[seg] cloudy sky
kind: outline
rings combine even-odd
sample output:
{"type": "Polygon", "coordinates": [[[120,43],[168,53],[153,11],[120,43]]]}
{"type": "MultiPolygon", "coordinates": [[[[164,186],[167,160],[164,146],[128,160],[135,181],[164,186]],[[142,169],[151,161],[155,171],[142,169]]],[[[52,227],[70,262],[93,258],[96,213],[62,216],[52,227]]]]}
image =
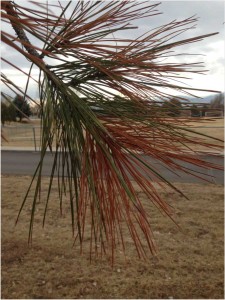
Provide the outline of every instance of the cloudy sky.
{"type": "MultiPolygon", "coordinates": [[[[199,42],[181,47],[177,51],[193,54],[201,54],[201,56],[187,56],[186,58],[182,57],[182,62],[190,62],[204,61],[205,69],[209,70],[206,75],[198,75],[192,76],[192,79],[184,83],[195,88],[210,89],[216,90],[224,92],[225,88],[224,67],[224,33],[225,21],[224,14],[225,5],[224,1],[162,1],[158,9],[163,14],[134,22],[139,27],[138,34],[139,35],[149,30],[177,19],[178,20],[184,19],[194,15],[198,18],[197,27],[185,33],[179,38],[189,38],[192,36],[202,35],[215,32],[219,32],[218,34],[199,42]]],[[[29,66],[29,62],[19,56],[6,46],[1,44],[1,55],[21,67],[27,71],[29,66]]],[[[20,74],[20,75],[3,62],[2,65],[2,70],[11,80],[15,81],[24,89],[26,82],[26,78],[20,74]]],[[[37,99],[37,87],[31,86],[29,90],[31,96],[37,99]]],[[[204,96],[209,93],[199,93],[198,96],[204,96]]],[[[126,34],[129,32],[131,38],[133,34],[133,31],[127,31],[126,34]]],[[[28,1],[14,1],[18,3],[28,1]]],[[[159,3],[155,1],[150,1],[150,3],[159,3]]],[[[7,30],[11,31],[13,29],[9,28],[7,30]]],[[[2,24],[3,28],[6,25],[2,24]]],[[[178,58],[175,59],[179,62],[178,58]]],[[[4,88],[1,89],[5,92],[4,88]]]]}
{"type": "MultiPolygon", "coordinates": [[[[152,18],[150,23],[145,25],[151,26],[154,21],[157,25],[169,22],[172,20],[187,18],[194,15],[199,18],[195,29],[189,31],[180,37],[188,38],[192,35],[194,36],[216,32],[220,32],[216,35],[208,38],[204,40],[193,44],[187,45],[180,49],[181,52],[197,54],[202,54],[202,56],[193,58],[193,61],[204,61],[205,69],[209,70],[206,75],[200,75],[192,76],[193,80],[186,82],[193,87],[207,89],[213,89],[221,91],[224,91],[225,87],[225,67],[224,58],[225,50],[224,46],[225,8],[225,1],[162,1],[159,9],[163,14],[152,18]]],[[[207,93],[199,93],[199,95],[204,95],[207,93]]],[[[191,57],[187,57],[188,61],[191,57]]]]}

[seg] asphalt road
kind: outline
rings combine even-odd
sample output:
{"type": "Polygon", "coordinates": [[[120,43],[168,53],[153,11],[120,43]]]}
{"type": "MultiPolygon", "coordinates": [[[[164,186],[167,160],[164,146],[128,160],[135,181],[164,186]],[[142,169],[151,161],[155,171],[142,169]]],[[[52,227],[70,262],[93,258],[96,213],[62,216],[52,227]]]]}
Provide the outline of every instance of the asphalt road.
{"type": "MultiPolygon", "coordinates": [[[[33,175],[36,168],[38,164],[40,156],[40,152],[24,151],[8,151],[1,150],[1,173],[11,175],[33,175]]],[[[200,179],[182,172],[176,172],[176,175],[157,162],[149,158],[149,160],[157,169],[160,174],[167,179],[172,182],[177,182],[200,183],[205,183],[206,181],[200,179]]],[[[192,167],[193,171],[200,172],[200,173],[204,172],[204,175],[201,174],[201,176],[209,181],[209,182],[217,184],[224,184],[224,172],[219,170],[207,169],[209,170],[204,170],[198,167],[192,167]]],[[[53,157],[49,151],[44,159],[43,176],[49,176],[51,172],[53,157]]],[[[222,166],[224,165],[224,160],[223,156],[219,156],[203,155],[203,158],[206,160],[222,166]]],[[[191,165],[182,163],[187,167],[191,165]]]]}

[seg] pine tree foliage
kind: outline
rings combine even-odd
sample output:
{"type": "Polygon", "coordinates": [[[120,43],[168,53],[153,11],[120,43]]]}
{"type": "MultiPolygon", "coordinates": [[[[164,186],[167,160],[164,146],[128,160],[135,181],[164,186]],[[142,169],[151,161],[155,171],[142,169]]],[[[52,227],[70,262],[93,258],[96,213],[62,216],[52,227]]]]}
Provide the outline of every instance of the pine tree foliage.
{"type": "Polygon", "coordinates": [[[26,99],[20,95],[16,95],[16,96],[13,101],[13,103],[16,109],[16,117],[18,117],[20,121],[21,121],[23,117],[27,118],[31,115],[31,111],[30,106],[26,99]]]}
{"type": "Polygon", "coordinates": [[[125,1],[84,1],[40,2],[2,1],[2,21],[13,28],[15,34],[2,30],[2,41],[31,62],[31,68],[29,72],[24,71],[5,57],[4,62],[26,74],[28,79],[26,90],[22,91],[18,85],[2,74],[2,82],[14,92],[29,97],[27,90],[31,81],[37,81],[39,88],[42,128],[42,140],[40,160],[29,188],[21,207],[20,214],[30,194],[31,186],[35,186],[31,215],[29,237],[31,241],[35,217],[36,204],[41,193],[41,181],[44,158],[48,148],[54,157],[43,219],[44,225],[46,217],[54,177],[58,177],[58,187],[60,207],[63,211],[64,193],[70,202],[72,229],[75,239],[80,245],[82,252],[82,244],[87,235],[86,228],[90,226],[90,254],[107,253],[113,261],[117,243],[125,250],[124,235],[124,226],[127,226],[139,256],[144,257],[148,249],[155,254],[155,245],[150,224],[151,214],[143,205],[134,187],[134,180],[154,205],[161,211],[173,219],[173,210],[166,200],[161,198],[157,191],[157,186],[167,185],[182,195],[157,169],[157,165],[150,164],[147,157],[151,157],[173,172],[182,171],[201,178],[194,170],[185,168],[182,163],[186,162],[193,166],[206,168],[221,168],[190,154],[192,147],[199,144],[215,149],[219,147],[205,141],[203,136],[198,139],[193,139],[191,134],[192,130],[185,127],[184,121],[173,117],[168,118],[157,103],[171,101],[170,90],[185,95],[190,95],[196,90],[178,83],[180,79],[195,73],[204,73],[203,63],[169,63],[170,57],[174,57],[179,46],[191,44],[214,35],[214,33],[182,39],[182,34],[195,26],[197,19],[192,17],[180,21],[176,20],[151,30],[136,38],[130,37],[129,32],[139,31],[133,24],[135,20],[158,16],[158,4],[153,4],[149,1],[125,1]],[[35,65],[39,70],[39,79],[33,77],[32,72],[35,65]]]}

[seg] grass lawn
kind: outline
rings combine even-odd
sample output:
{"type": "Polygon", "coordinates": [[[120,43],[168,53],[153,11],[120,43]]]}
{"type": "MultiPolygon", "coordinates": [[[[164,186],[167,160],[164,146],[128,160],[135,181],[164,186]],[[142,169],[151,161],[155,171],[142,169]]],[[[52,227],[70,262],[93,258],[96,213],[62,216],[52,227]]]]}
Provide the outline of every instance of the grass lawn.
{"type": "MultiPolygon", "coordinates": [[[[31,120],[31,123],[12,123],[8,126],[3,127],[3,135],[7,138],[8,142],[2,140],[2,146],[4,150],[4,146],[8,148],[12,147],[35,147],[34,140],[34,135],[35,133],[36,146],[38,150],[40,146],[40,120],[31,120]],[[35,127],[35,131],[34,133],[33,127],[35,127]]],[[[193,117],[190,121],[186,122],[189,128],[201,133],[220,139],[224,139],[224,118],[210,118],[198,120],[193,121],[193,117]]],[[[206,137],[205,141],[213,144],[214,145],[223,145],[223,143],[206,137]]],[[[204,148],[203,146],[195,145],[191,147],[195,150],[200,151],[208,150],[208,148],[204,148]]],[[[198,135],[195,135],[194,133],[190,133],[189,135],[198,139],[202,138],[198,135]]]]}
{"type": "Polygon", "coordinates": [[[158,248],[158,255],[154,257],[150,255],[146,261],[138,259],[128,234],[126,238],[127,251],[125,260],[124,254],[118,250],[113,269],[106,257],[93,259],[90,264],[89,257],[89,239],[85,239],[84,248],[85,253],[81,256],[79,252],[79,247],[72,247],[73,242],[70,224],[70,212],[66,203],[61,218],[59,214],[59,204],[57,196],[57,181],[55,181],[45,228],[42,230],[42,220],[45,196],[47,192],[48,178],[43,178],[43,195],[42,200],[37,206],[37,214],[35,222],[32,248],[28,248],[27,242],[30,210],[31,201],[26,205],[18,225],[13,226],[22,200],[31,178],[27,176],[2,176],[2,298],[55,299],[70,298],[135,298],[153,298],[224,299],[224,209],[223,186],[210,184],[176,184],[190,199],[189,201],[185,199],[168,189],[158,191],[175,209],[177,221],[181,227],[181,231],[168,218],[161,215],[151,204],[144,194],[136,188],[143,202],[146,209],[150,213],[152,228],[158,248]]]}

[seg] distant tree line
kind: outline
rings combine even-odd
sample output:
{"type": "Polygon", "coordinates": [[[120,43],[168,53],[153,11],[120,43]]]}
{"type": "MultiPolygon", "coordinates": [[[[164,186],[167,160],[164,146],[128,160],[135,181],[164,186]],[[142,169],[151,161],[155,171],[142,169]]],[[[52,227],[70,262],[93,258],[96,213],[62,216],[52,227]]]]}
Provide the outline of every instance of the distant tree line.
{"type": "MultiPolygon", "coordinates": [[[[21,122],[24,117],[28,117],[32,115],[37,115],[35,116],[40,117],[40,109],[37,105],[31,108],[27,100],[22,97],[21,95],[17,95],[12,101],[11,103],[7,101],[1,100],[1,122],[3,126],[7,122],[14,122],[18,120],[21,122]]],[[[204,117],[206,112],[210,109],[219,110],[224,110],[224,93],[220,93],[213,98],[209,104],[205,104],[201,105],[192,104],[189,108],[192,117],[204,117]]],[[[165,116],[175,117],[179,117],[184,109],[186,109],[180,101],[173,97],[170,101],[164,102],[161,107],[165,114],[165,116]]]]}
{"type": "Polygon", "coordinates": [[[178,99],[174,98],[169,101],[162,104],[162,108],[165,114],[172,117],[176,117],[180,116],[182,108],[182,104],[178,99]]]}
{"type": "Polygon", "coordinates": [[[207,111],[213,110],[224,111],[224,93],[222,93],[215,95],[215,96],[208,105],[205,103],[201,105],[193,104],[188,106],[183,104],[178,99],[174,98],[169,101],[163,103],[162,105],[162,109],[164,112],[166,116],[177,117],[181,116],[182,110],[190,110],[190,113],[192,117],[203,117],[205,116],[207,111]]]}
{"type": "Polygon", "coordinates": [[[26,99],[24,99],[21,95],[17,95],[13,100],[11,103],[9,101],[3,100],[1,102],[1,122],[3,126],[7,122],[11,122],[19,120],[21,122],[24,117],[28,117],[32,114],[30,106],[26,99]]]}
{"type": "Polygon", "coordinates": [[[16,121],[16,108],[11,104],[9,104],[3,101],[1,101],[1,122],[3,126],[4,126],[6,122],[9,122],[16,121]]]}
{"type": "Polygon", "coordinates": [[[224,110],[224,93],[219,93],[221,94],[216,95],[213,99],[210,104],[210,108],[221,110],[224,110]]]}
{"type": "Polygon", "coordinates": [[[191,116],[196,117],[202,116],[203,118],[206,114],[206,112],[211,110],[224,111],[224,93],[220,93],[220,94],[215,95],[215,97],[211,100],[209,104],[205,104],[197,106],[196,104],[193,104],[191,108],[191,116]]]}

